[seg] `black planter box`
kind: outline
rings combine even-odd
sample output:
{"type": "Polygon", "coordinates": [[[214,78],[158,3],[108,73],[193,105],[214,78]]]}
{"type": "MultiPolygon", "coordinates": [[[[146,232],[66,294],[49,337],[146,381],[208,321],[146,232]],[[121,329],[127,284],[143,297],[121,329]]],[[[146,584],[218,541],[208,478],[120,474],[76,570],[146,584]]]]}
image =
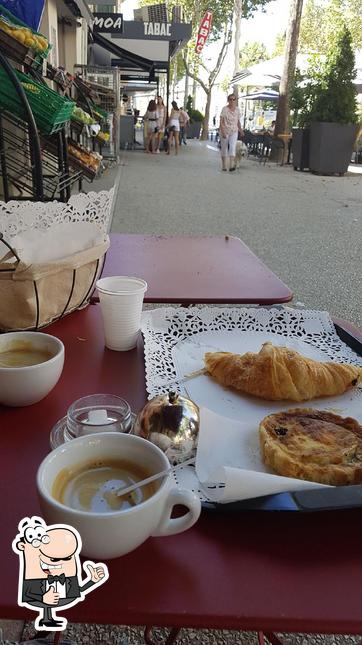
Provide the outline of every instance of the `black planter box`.
{"type": "Polygon", "coordinates": [[[190,123],[187,125],[186,134],[188,139],[190,139],[199,138],[202,124],[202,122],[192,122],[194,123],[190,123]]]}
{"type": "Polygon", "coordinates": [[[336,174],[343,175],[347,170],[351,160],[354,145],[359,128],[358,124],[342,124],[332,123],[316,122],[311,124],[310,139],[310,150],[309,167],[311,171],[318,174],[331,175],[336,174]]]}
{"type": "Polygon", "coordinates": [[[309,168],[309,149],[310,133],[310,129],[293,128],[292,133],[292,161],[294,169],[303,171],[305,168],[309,168]]]}

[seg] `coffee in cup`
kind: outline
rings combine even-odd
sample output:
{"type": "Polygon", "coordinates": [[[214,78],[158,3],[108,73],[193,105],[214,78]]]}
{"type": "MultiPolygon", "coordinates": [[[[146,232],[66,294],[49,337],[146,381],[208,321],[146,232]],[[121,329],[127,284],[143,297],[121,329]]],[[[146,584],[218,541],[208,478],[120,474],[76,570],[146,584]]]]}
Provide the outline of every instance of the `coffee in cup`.
{"type": "Polygon", "coordinates": [[[78,530],[82,539],[82,554],[97,560],[116,558],[132,551],[152,536],[165,536],[179,533],[191,527],[198,519],[201,509],[200,498],[191,491],[177,488],[170,473],[154,482],[153,488],[139,489],[133,503],[127,504],[114,500],[114,494],[121,480],[128,481],[160,473],[170,467],[169,459],[155,444],[135,435],[113,432],[104,432],[99,434],[85,435],[64,443],[47,455],[39,467],[37,475],[37,487],[43,516],[48,524],[67,524],[78,530]],[[107,508],[100,510],[93,498],[107,496],[113,485],[111,500],[107,508]],[[181,517],[171,517],[175,505],[183,505],[188,511],[181,517]],[[111,507],[114,502],[121,505],[115,509],[111,507]]]}
{"type": "Polygon", "coordinates": [[[122,510],[133,507],[149,499],[157,490],[159,482],[152,482],[134,490],[126,496],[117,495],[119,490],[142,481],[150,476],[151,472],[138,464],[119,459],[99,459],[79,464],[71,468],[65,468],[57,475],[52,488],[52,494],[53,498],[66,506],[74,509],[89,512],[104,513],[122,510]]]}

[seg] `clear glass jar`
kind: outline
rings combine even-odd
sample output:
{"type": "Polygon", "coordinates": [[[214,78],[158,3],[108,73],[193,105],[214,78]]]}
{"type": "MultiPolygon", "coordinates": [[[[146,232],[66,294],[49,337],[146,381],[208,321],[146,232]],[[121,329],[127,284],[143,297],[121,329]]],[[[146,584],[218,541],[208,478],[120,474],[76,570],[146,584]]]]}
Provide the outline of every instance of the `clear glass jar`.
{"type": "Polygon", "coordinates": [[[102,432],[123,432],[128,433],[132,428],[135,416],[132,412],[128,402],[119,396],[108,394],[93,394],[81,398],[73,402],[67,411],[67,415],[57,422],[51,432],[50,439],[52,449],[65,442],[84,435],[102,432]]]}

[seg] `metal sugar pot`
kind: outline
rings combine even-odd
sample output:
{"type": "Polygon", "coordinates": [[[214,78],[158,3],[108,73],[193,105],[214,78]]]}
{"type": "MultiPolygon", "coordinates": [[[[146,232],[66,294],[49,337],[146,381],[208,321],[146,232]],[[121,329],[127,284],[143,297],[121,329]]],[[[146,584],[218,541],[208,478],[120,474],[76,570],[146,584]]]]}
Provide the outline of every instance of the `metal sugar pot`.
{"type": "Polygon", "coordinates": [[[138,415],[134,424],[133,433],[150,441],[164,451],[172,464],[178,464],[196,455],[200,418],[198,406],[191,400],[174,392],[170,392],[155,397],[148,402],[138,415]]]}

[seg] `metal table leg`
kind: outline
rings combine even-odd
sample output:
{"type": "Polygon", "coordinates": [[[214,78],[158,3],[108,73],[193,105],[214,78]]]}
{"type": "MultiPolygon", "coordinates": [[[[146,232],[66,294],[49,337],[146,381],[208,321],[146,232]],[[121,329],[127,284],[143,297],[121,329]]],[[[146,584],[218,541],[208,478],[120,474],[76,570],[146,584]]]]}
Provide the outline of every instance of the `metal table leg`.
{"type": "MultiPolygon", "coordinates": [[[[172,628],[170,631],[168,636],[164,643],[164,645],[173,645],[176,641],[178,635],[181,630],[180,628],[172,628]]],[[[150,627],[146,627],[145,629],[144,636],[144,640],[146,644],[147,645],[156,645],[154,641],[152,639],[152,632],[154,628],[152,626],[150,627]]]]}
{"type": "Polygon", "coordinates": [[[268,642],[272,645],[284,645],[282,641],[273,633],[270,633],[258,632],[258,645],[267,645],[268,642]]]}

